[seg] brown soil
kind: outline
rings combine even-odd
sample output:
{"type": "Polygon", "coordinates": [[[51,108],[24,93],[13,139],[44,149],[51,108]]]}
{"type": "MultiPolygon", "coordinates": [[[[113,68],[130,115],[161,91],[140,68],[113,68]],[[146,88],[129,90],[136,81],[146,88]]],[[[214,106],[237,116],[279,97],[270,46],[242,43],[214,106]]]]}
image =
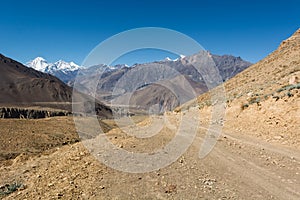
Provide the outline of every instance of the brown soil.
{"type": "Polygon", "coordinates": [[[0,125],[1,129],[0,132],[1,136],[0,141],[0,161],[12,159],[16,157],[20,154],[28,155],[40,153],[50,149],[71,143],[79,142],[79,138],[76,133],[73,120],[71,117],[56,117],[54,118],[40,119],[36,120],[6,119],[0,119],[0,125]]]}
{"type": "MultiPolygon", "coordinates": [[[[201,119],[201,127],[193,144],[183,156],[171,165],[156,171],[142,174],[134,174],[117,171],[106,166],[94,158],[85,148],[82,143],[70,144],[36,155],[22,154],[10,161],[10,165],[0,167],[1,181],[2,185],[16,182],[24,184],[23,188],[6,197],[10,199],[132,199],[299,199],[300,177],[299,173],[300,165],[300,153],[299,148],[293,148],[257,138],[247,134],[224,132],[214,149],[205,159],[198,159],[198,154],[201,143],[206,133],[209,117],[201,119]]],[[[118,129],[113,129],[106,134],[113,143],[133,152],[146,151],[150,152],[164,145],[173,137],[172,131],[166,127],[161,132],[161,136],[142,140],[126,135],[118,129]]],[[[39,126],[48,124],[55,123],[58,130],[75,130],[69,118],[52,118],[47,121],[43,120],[38,121],[39,126]]],[[[173,124],[179,119],[180,114],[169,113],[168,117],[173,124]]],[[[209,109],[203,109],[200,113],[204,116],[209,116],[209,109]]],[[[138,125],[145,126],[152,122],[147,119],[138,125]]],[[[195,112],[194,116],[198,113],[199,109],[192,109],[188,112],[195,112]]],[[[32,129],[35,125],[29,126],[27,121],[27,128],[32,129]]],[[[17,120],[13,123],[23,123],[17,120]]]]}

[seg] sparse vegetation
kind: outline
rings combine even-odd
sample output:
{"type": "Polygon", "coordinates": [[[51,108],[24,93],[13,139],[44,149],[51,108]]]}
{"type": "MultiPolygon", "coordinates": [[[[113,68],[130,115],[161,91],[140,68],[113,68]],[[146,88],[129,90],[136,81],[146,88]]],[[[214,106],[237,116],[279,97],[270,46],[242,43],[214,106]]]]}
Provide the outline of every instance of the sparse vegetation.
{"type": "Polygon", "coordinates": [[[254,97],[252,98],[248,100],[250,101],[248,101],[250,105],[256,103],[258,104],[260,101],[261,100],[260,97],[254,97]]]}
{"type": "MultiPolygon", "coordinates": [[[[271,96],[273,98],[277,101],[285,96],[291,97],[295,96],[294,95],[291,91],[295,89],[300,89],[300,83],[296,84],[290,85],[286,85],[277,90],[276,91],[275,93],[267,94],[263,95],[263,99],[266,100],[271,96]],[[280,93],[284,91],[288,91],[282,95],[277,94],[280,93]]],[[[241,105],[241,109],[243,110],[251,105],[256,103],[258,106],[261,101],[262,100],[260,96],[261,95],[256,94],[247,101],[249,102],[241,105]]]]}
{"type": "Polygon", "coordinates": [[[294,89],[300,89],[300,83],[292,85],[287,85],[277,90],[277,92],[279,92],[286,91],[286,90],[290,91],[294,89]]]}
{"type": "Polygon", "coordinates": [[[210,100],[205,100],[207,101],[199,102],[198,104],[198,108],[201,109],[205,107],[206,106],[211,106],[212,104],[210,100]]]}
{"type": "Polygon", "coordinates": [[[286,95],[289,97],[290,97],[294,96],[289,90],[286,95]]]}
{"type": "Polygon", "coordinates": [[[10,194],[16,191],[20,188],[24,187],[24,185],[20,183],[14,182],[15,183],[7,184],[4,186],[0,187],[0,198],[10,194]]]}
{"type": "Polygon", "coordinates": [[[270,95],[264,95],[264,99],[267,100],[269,96],[270,95]]]}

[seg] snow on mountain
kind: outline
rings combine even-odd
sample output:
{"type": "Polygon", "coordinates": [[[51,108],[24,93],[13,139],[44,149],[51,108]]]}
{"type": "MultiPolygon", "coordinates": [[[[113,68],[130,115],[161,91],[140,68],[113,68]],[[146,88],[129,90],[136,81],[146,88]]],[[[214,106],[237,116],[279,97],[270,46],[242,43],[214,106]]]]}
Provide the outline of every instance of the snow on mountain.
{"type": "Polygon", "coordinates": [[[29,62],[26,63],[26,67],[27,66],[36,70],[53,75],[55,76],[64,82],[67,83],[71,80],[75,78],[79,69],[84,68],[78,65],[73,62],[66,62],[62,60],[60,60],[54,63],[47,62],[44,58],[40,57],[38,57],[33,60],[29,62]]]}
{"type": "Polygon", "coordinates": [[[54,64],[57,68],[55,69],[60,70],[64,72],[71,71],[75,71],[81,68],[80,67],[80,66],[76,64],[73,62],[68,62],[70,63],[60,60],[54,63],[54,64]]]}
{"type": "Polygon", "coordinates": [[[183,59],[187,56],[184,55],[178,55],[180,56],[172,61],[176,61],[175,62],[183,59]]]}
{"type": "Polygon", "coordinates": [[[173,61],[175,62],[180,60],[186,57],[187,56],[181,55],[179,55],[179,57],[175,59],[171,59],[170,57],[166,57],[163,61],[168,61],[166,62],[173,61]]]}
{"type": "Polygon", "coordinates": [[[112,66],[105,65],[102,67],[104,67],[106,72],[111,71],[112,71],[120,69],[127,67],[130,67],[128,65],[124,64],[119,64],[112,66]]]}
{"type": "Polygon", "coordinates": [[[166,61],[171,61],[173,60],[168,57],[167,57],[163,60],[166,61]]]}
{"type": "Polygon", "coordinates": [[[76,64],[73,62],[67,62],[60,60],[54,63],[48,63],[45,59],[41,57],[38,57],[33,60],[27,63],[26,62],[26,66],[30,67],[36,70],[46,73],[50,73],[50,74],[54,73],[58,71],[65,73],[72,72],[76,71],[80,69],[80,66],[76,64]]]}
{"type": "Polygon", "coordinates": [[[64,82],[68,84],[72,83],[75,79],[79,70],[81,69],[82,70],[89,73],[96,74],[100,72],[108,72],[121,69],[121,68],[128,67],[128,65],[120,65],[122,64],[112,66],[104,65],[103,64],[97,65],[87,68],[78,65],[73,62],[68,62],[61,60],[58,61],[54,63],[47,62],[44,58],[40,57],[38,57],[31,61],[26,63],[25,65],[36,70],[56,76],[58,78],[64,82]]]}
{"type": "Polygon", "coordinates": [[[27,63],[26,62],[26,66],[27,66],[34,69],[38,71],[45,72],[47,67],[49,66],[49,64],[45,59],[41,57],[38,57],[33,60],[27,63]]]}

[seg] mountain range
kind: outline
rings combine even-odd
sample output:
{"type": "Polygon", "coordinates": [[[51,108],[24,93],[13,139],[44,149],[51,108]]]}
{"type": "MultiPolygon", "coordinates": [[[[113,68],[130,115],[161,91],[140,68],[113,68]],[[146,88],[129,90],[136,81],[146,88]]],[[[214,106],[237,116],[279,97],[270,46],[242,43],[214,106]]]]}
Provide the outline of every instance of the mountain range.
{"type": "MultiPolygon", "coordinates": [[[[43,72],[51,74],[57,77],[73,88],[76,76],[80,70],[81,75],[77,77],[76,84],[76,89],[89,95],[95,96],[102,101],[108,104],[115,104],[120,105],[124,104],[125,99],[131,97],[130,104],[146,110],[155,105],[159,107],[158,111],[171,110],[181,103],[183,103],[196,96],[184,95],[186,97],[182,100],[178,100],[173,92],[161,86],[165,84],[161,81],[175,81],[177,90],[182,92],[188,90],[187,85],[192,85],[192,89],[195,91],[195,95],[199,95],[207,91],[204,80],[200,73],[187,61],[190,59],[196,59],[198,53],[190,56],[181,56],[174,60],[167,58],[161,61],[157,61],[143,64],[136,64],[130,67],[123,65],[110,66],[101,64],[90,67],[82,67],[72,62],[68,63],[63,61],[58,61],[53,64],[48,62],[44,59],[39,57],[27,63],[27,66],[43,72]],[[127,82],[122,84],[122,93],[115,93],[116,86],[126,75],[131,74],[127,82]],[[96,93],[94,94],[94,82],[98,81],[96,93]],[[167,67],[172,70],[166,70],[167,67]],[[161,94],[164,94],[162,98],[161,94]]],[[[218,69],[223,81],[227,80],[239,73],[252,64],[240,58],[229,55],[220,56],[211,54],[207,52],[213,60],[217,69],[218,69]]]]}
{"type": "Polygon", "coordinates": [[[102,64],[96,65],[97,66],[92,66],[91,69],[78,65],[71,61],[72,62],[68,62],[61,60],[60,60],[54,63],[49,62],[45,59],[41,57],[36,57],[36,58],[26,63],[25,65],[38,71],[50,74],[57,77],[58,78],[64,82],[71,86],[79,70],[85,70],[89,71],[92,69],[96,71],[99,70],[110,71],[118,69],[125,67],[129,67],[126,65],[120,65],[110,66],[102,64]]]}
{"type": "Polygon", "coordinates": [[[55,76],[61,80],[66,83],[68,82],[70,77],[76,77],[76,75],[78,71],[80,68],[81,67],[73,62],[66,62],[62,60],[60,60],[54,63],[50,63],[45,60],[45,59],[41,57],[38,57],[33,60],[29,62],[26,63],[26,67],[27,66],[36,70],[53,75],[54,76],[55,76]]]}
{"type": "MultiPolygon", "coordinates": [[[[202,76],[189,61],[193,59],[193,62],[200,63],[203,61],[199,56],[201,52],[194,55],[182,57],[175,60],[165,60],[142,64],[137,64],[130,67],[123,67],[118,69],[105,72],[101,70],[97,72],[92,68],[82,70],[81,76],[78,76],[76,82],[76,88],[82,92],[92,95],[94,91],[94,83],[97,81],[96,95],[100,100],[109,104],[122,105],[130,99],[130,105],[135,106],[141,109],[147,110],[151,107],[156,106],[159,112],[163,112],[165,110],[172,110],[181,103],[183,103],[207,91],[207,87],[202,76]],[[184,94],[186,95],[181,95],[182,99],[178,99],[178,94],[174,99],[174,92],[184,94]],[[170,90],[171,85],[176,90],[178,92],[170,90]],[[184,91],[190,91],[188,96],[186,92],[182,93],[184,91]],[[192,91],[193,89],[195,93],[191,95],[192,91]],[[169,88],[165,87],[166,85],[170,86],[169,88]],[[160,94],[164,94],[163,98],[160,94]],[[187,88],[191,86],[193,88],[187,88]]],[[[225,81],[249,67],[252,63],[242,60],[241,58],[228,55],[219,56],[210,54],[209,52],[204,52],[211,57],[223,81],[225,81]]]]}

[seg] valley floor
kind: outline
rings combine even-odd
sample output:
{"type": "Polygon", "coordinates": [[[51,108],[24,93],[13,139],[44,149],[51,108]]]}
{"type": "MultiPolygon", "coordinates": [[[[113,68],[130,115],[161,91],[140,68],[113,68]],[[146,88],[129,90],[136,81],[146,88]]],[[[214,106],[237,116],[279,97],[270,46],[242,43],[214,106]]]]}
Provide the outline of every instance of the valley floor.
{"type": "MultiPolygon", "coordinates": [[[[275,116],[282,121],[278,123],[267,114],[255,118],[250,116],[258,112],[263,112],[254,105],[236,116],[228,110],[223,133],[217,140],[216,146],[203,160],[198,157],[199,151],[207,130],[209,119],[209,108],[204,108],[201,112],[201,124],[193,143],[185,153],[176,161],[167,167],[151,172],[135,174],[117,171],[101,163],[93,157],[81,142],[56,143],[53,148],[34,154],[25,152],[10,160],[1,162],[0,173],[0,184],[3,191],[6,184],[17,183],[23,184],[18,190],[8,195],[1,195],[5,199],[240,199],[300,199],[300,165],[299,132],[297,124],[293,123],[294,130],[284,129],[286,122],[291,119],[280,118],[280,114],[275,116]],[[286,130],[281,137],[277,137],[280,130],[286,130]],[[262,120],[270,120],[269,124],[262,120]],[[272,128],[278,126],[282,123],[282,127],[272,128]],[[255,127],[256,132],[252,132],[255,127]]],[[[134,152],[152,151],[162,147],[173,138],[180,119],[181,114],[173,112],[165,115],[170,120],[166,124],[163,116],[155,116],[140,120],[137,125],[146,127],[152,124],[165,124],[159,134],[151,138],[141,139],[124,134],[119,128],[110,129],[106,134],[110,141],[119,147],[134,152]]],[[[49,136],[60,131],[64,131],[77,135],[71,117],[61,117],[38,120],[40,121],[30,120],[0,120],[2,130],[3,124],[13,123],[20,128],[22,123],[31,123],[35,129],[47,130],[44,134],[49,136]],[[56,127],[57,131],[51,131],[52,127],[56,127]]],[[[185,113],[191,116],[199,115],[199,109],[193,108],[185,113]]],[[[299,102],[290,103],[292,111],[299,102]]],[[[190,119],[191,126],[197,120],[190,119]]],[[[7,131],[1,130],[1,137],[7,131]]],[[[12,140],[2,141],[3,144],[12,140]]],[[[188,127],[183,130],[188,132],[188,127]]],[[[296,108],[294,115],[298,113],[296,108]]],[[[5,148],[11,148],[8,144],[5,148]]],[[[233,105],[231,109],[235,109],[233,105]]],[[[9,132],[13,134],[17,132],[9,132]]]]}

